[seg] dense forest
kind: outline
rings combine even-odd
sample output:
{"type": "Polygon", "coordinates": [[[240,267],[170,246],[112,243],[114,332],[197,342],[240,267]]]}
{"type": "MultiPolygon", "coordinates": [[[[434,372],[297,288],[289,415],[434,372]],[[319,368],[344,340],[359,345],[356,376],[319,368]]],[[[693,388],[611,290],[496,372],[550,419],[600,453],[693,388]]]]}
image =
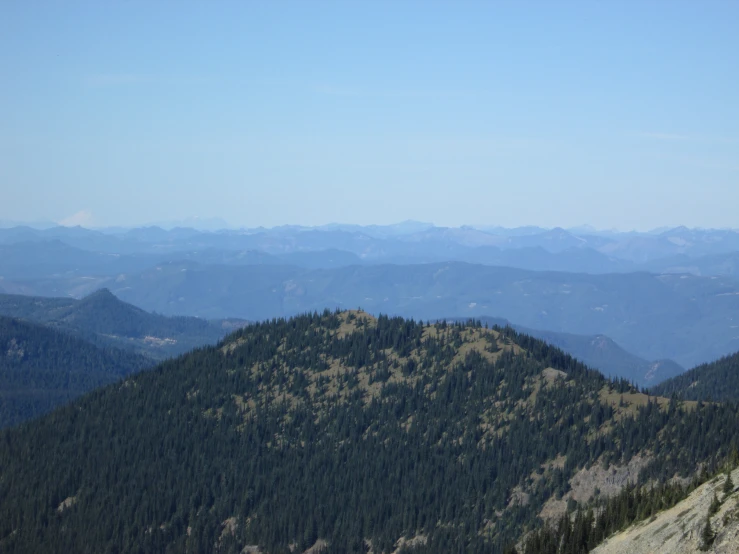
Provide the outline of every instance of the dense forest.
{"type": "Polygon", "coordinates": [[[81,394],[164,360],[205,344],[214,344],[229,332],[245,323],[241,320],[209,321],[193,317],[170,317],[149,313],[119,299],[105,288],[79,300],[68,298],[48,298],[0,294],[0,347],[7,343],[7,348],[0,349],[0,362],[0,427],[16,424],[44,413],[75,398],[81,394]]]}
{"type": "Polygon", "coordinates": [[[0,433],[0,552],[241,552],[248,546],[270,553],[301,551],[322,543],[328,552],[391,552],[400,547],[417,552],[504,552],[529,532],[543,527],[540,513],[545,502],[566,496],[573,477],[582,467],[624,465],[638,455],[647,461],[639,475],[639,483],[662,483],[677,475],[691,476],[699,464],[710,469],[737,447],[739,412],[735,406],[659,399],[641,394],[624,381],[610,381],[555,348],[508,328],[485,329],[477,322],[427,325],[399,318],[371,318],[360,312],[322,313],[250,325],[214,347],[205,347],[88,395],[40,419],[0,433]]]}
{"type": "Polygon", "coordinates": [[[726,401],[739,402],[739,352],[710,363],[700,365],[680,375],[666,381],[652,388],[653,394],[668,396],[676,395],[684,399],[710,401],[726,401]]]}
{"type": "Polygon", "coordinates": [[[151,361],[139,355],[113,348],[99,348],[78,337],[39,325],[0,316],[0,427],[14,425],[48,411],[92,389],[115,382],[127,375],[151,365],[151,361]]]}

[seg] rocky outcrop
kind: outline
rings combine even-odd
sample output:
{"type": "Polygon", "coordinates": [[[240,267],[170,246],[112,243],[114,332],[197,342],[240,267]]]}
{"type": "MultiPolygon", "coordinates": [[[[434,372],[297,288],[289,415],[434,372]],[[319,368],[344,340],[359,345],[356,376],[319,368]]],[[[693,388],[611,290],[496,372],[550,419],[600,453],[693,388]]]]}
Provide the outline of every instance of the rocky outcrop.
{"type": "MultiPolygon", "coordinates": [[[[684,500],[672,508],[656,515],[649,520],[638,523],[624,531],[611,537],[592,552],[598,554],[684,554],[700,552],[705,547],[703,537],[704,529],[708,520],[715,538],[705,551],[717,554],[739,554],[739,489],[736,485],[731,493],[724,495],[723,488],[726,476],[720,475],[696,489],[684,500]],[[709,514],[714,495],[721,503],[720,507],[713,515],[709,514]]],[[[739,469],[732,472],[732,481],[736,484],[739,480],[739,469]]]]}

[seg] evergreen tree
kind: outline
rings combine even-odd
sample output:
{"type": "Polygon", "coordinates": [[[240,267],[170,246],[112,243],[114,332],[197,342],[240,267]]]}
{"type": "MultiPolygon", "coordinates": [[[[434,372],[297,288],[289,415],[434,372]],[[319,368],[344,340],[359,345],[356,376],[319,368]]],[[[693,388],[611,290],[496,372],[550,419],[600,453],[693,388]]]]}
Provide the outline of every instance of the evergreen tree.
{"type": "Polygon", "coordinates": [[[710,522],[710,517],[706,517],[706,521],[701,533],[701,542],[700,549],[704,551],[708,550],[712,545],[715,539],[715,535],[710,522]]]}
{"type": "Polygon", "coordinates": [[[709,507],[709,511],[708,512],[709,517],[712,516],[718,512],[720,508],[721,504],[721,503],[718,499],[716,494],[714,493],[712,501],[709,507]]]}
{"type": "Polygon", "coordinates": [[[731,475],[731,469],[727,467],[726,475],[722,491],[725,495],[729,495],[733,492],[734,486],[731,475]]]}

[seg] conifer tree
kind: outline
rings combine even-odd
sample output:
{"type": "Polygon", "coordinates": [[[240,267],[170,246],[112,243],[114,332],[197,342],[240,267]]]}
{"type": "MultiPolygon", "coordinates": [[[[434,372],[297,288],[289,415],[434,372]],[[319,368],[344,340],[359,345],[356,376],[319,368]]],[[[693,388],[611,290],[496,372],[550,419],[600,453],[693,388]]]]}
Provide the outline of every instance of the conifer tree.
{"type": "Polygon", "coordinates": [[[715,535],[710,522],[710,517],[706,517],[706,522],[703,528],[701,535],[701,550],[705,551],[709,549],[712,545],[715,539],[715,535]]]}
{"type": "Polygon", "coordinates": [[[722,492],[726,495],[731,494],[729,493],[733,492],[734,486],[731,476],[731,472],[730,468],[727,468],[726,477],[725,481],[724,482],[723,490],[722,492]]]}
{"type": "Polygon", "coordinates": [[[714,494],[711,504],[710,504],[708,513],[709,517],[717,513],[720,508],[721,504],[717,497],[715,493],[714,494]]]}

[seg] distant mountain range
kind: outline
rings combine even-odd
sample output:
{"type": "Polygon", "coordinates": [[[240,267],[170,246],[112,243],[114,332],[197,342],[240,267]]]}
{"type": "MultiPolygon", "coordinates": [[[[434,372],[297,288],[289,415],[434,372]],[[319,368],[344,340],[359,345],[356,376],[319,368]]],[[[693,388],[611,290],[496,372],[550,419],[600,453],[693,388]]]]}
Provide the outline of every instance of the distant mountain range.
{"type": "MultiPolygon", "coordinates": [[[[0,293],[81,298],[101,288],[108,288],[123,300],[162,314],[222,318],[262,319],[336,307],[362,307],[370,311],[431,319],[452,315],[459,317],[501,317],[528,328],[592,337],[603,334],[639,358],[637,374],[648,374],[647,360],[671,360],[687,368],[739,350],[736,315],[739,304],[739,233],[732,230],[699,230],[680,227],[648,233],[599,232],[589,228],[567,229],[473,227],[445,228],[415,221],[389,226],[330,225],[312,228],[296,226],[205,232],[190,228],[145,228],[97,231],[76,227],[0,229],[0,293]]],[[[665,361],[657,366],[669,374],[665,361]]]]}
{"type": "MultiPolygon", "coordinates": [[[[685,272],[722,275],[736,274],[739,232],[732,230],[705,230],[680,227],[657,233],[597,233],[590,229],[543,229],[534,227],[515,229],[460,227],[446,228],[424,223],[407,222],[389,226],[330,225],[312,228],[296,226],[235,230],[203,231],[178,226],[167,230],[158,227],[112,230],[91,230],[78,227],[55,227],[44,229],[21,227],[0,229],[0,245],[61,241],[68,246],[101,254],[130,255],[154,255],[155,260],[148,259],[150,264],[183,259],[211,263],[208,257],[217,256],[224,263],[252,263],[246,252],[253,251],[278,257],[269,263],[293,263],[307,267],[332,267],[311,256],[322,251],[342,252],[341,264],[422,263],[454,261],[508,266],[534,270],[552,270],[597,273],[622,272],[645,270],[659,272],[685,272]],[[293,253],[304,254],[300,259],[283,259],[278,256],[293,253]]],[[[43,254],[26,245],[28,261],[37,261],[43,254]]],[[[115,260],[100,257],[83,261],[104,266],[115,260]]],[[[0,266],[0,271],[7,272],[6,265],[0,266]]],[[[322,258],[334,260],[337,255],[322,258]]]]}
{"type": "Polygon", "coordinates": [[[227,266],[186,262],[159,264],[142,272],[112,276],[36,279],[19,284],[0,280],[5,292],[54,296],[83,296],[107,286],[116,296],[143,309],[169,315],[193,315],[210,319],[230,317],[258,320],[330,308],[362,308],[372,313],[385,313],[432,320],[452,314],[456,317],[499,316],[527,328],[589,336],[606,335],[630,352],[646,360],[670,359],[687,368],[739,350],[739,282],[730,278],[640,273],[597,275],[556,272],[540,272],[452,262],[435,264],[351,266],[329,269],[307,269],[283,265],[227,266]]]}

